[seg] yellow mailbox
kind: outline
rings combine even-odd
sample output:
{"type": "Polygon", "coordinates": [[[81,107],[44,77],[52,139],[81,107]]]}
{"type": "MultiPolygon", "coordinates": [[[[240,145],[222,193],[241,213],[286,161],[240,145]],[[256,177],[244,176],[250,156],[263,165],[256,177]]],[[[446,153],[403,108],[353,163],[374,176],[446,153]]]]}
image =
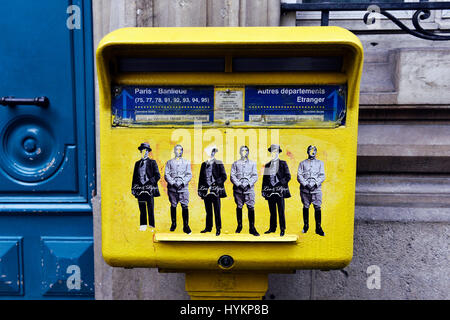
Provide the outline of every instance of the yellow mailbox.
{"type": "Polygon", "coordinates": [[[112,266],[158,268],[165,272],[186,272],[186,287],[192,298],[212,297],[259,298],[266,292],[268,273],[315,268],[325,269],[344,268],[352,259],[359,87],[362,69],[363,49],[357,37],[345,29],[333,27],[253,27],[249,28],[125,28],[110,33],[98,44],[97,59],[100,94],[100,127],[102,250],[105,261],[112,266]]]}

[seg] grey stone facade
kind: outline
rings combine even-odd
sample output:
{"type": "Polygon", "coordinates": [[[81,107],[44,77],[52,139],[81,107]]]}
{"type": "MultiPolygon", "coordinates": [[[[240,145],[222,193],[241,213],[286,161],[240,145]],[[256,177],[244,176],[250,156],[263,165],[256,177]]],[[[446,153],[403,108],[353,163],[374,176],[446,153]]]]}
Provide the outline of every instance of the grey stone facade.
{"type": "MultiPolygon", "coordinates": [[[[450,215],[450,142],[449,138],[450,104],[450,41],[444,42],[420,40],[408,35],[394,34],[360,35],[365,51],[365,63],[361,89],[355,231],[354,238],[354,256],[350,265],[342,270],[325,271],[313,270],[300,270],[293,274],[270,274],[266,299],[450,299],[449,229],[450,215]],[[380,289],[369,289],[367,284],[370,274],[367,267],[378,266],[380,273],[380,289]]],[[[280,17],[279,0],[212,0],[207,3],[199,0],[169,1],[163,0],[94,0],[95,47],[104,34],[115,29],[128,26],[248,26],[269,25],[295,25],[295,15],[290,14],[280,17]]],[[[134,269],[112,268],[106,265],[101,256],[101,242],[100,206],[101,200],[97,195],[94,199],[94,220],[96,299],[189,299],[184,287],[184,274],[160,273],[154,269],[134,269]]],[[[336,24],[358,31],[364,29],[364,24],[351,16],[333,20],[332,15],[331,25],[336,24]]],[[[449,28],[450,20],[441,12],[433,15],[427,23],[430,28],[449,28]]],[[[315,16],[307,16],[300,25],[318,24],[315,16]]],[[[382,21],[383,31],[396,30],[388,21],[382,21]]]]}

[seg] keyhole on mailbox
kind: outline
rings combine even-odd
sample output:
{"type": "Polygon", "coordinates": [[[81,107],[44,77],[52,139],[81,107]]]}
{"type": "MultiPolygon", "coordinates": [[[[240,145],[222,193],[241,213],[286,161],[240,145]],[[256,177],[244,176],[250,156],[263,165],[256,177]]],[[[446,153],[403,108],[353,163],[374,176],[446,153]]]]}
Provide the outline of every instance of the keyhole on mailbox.
{"type": "Polygon", "coordinates": [[[224,255],[219,258],[218,263],[221,267],[225,268],[229,268],[233,266],[234,262],[234,260],[231,256],[227,255],[224,255]]]}

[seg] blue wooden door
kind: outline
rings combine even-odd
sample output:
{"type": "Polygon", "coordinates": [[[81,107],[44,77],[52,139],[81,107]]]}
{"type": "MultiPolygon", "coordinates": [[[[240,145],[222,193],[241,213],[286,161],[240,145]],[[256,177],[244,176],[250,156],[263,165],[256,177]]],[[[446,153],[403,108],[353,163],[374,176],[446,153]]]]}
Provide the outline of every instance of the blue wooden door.
{"type": "Polygon", "coordinates": [[[95,161],[92,32],[91,0],[1,0],[0,8],[0,96],[3,100],[0,110],[0,299],[92,299],[94,294],[93,241],[92,208],[90,200],[95,189],[95,161]],[[48,97],[49,105],[28,105],[24,102],[12,103],[18,99],[33,99],[37,97],[48,97]]]}

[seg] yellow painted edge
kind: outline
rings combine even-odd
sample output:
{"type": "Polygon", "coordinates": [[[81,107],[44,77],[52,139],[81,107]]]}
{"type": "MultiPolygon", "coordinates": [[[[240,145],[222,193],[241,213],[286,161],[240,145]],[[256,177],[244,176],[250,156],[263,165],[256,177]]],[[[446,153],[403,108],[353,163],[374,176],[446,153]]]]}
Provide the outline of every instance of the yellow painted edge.
{"type": "Polygon", "coordinates": [[[326,27],[219,27],[196,27],[176,28],[176,33],[173,28],[124,28],[113,31],[104,37],[99,44],[98,49],[102,51],[105,47],[120,44],[149,45],[156,45],[160,44],[169,45],[196,45],[200,44],[205,45],[232,45],[243,44],[247,45],[260,44],[264,45],[285,44],[316,44],[320,43],[341,44],[347,44],[352,46],[362,52],[362,46],[358,37],[349,31],[343,28],[334,26],[326,27]]]}

